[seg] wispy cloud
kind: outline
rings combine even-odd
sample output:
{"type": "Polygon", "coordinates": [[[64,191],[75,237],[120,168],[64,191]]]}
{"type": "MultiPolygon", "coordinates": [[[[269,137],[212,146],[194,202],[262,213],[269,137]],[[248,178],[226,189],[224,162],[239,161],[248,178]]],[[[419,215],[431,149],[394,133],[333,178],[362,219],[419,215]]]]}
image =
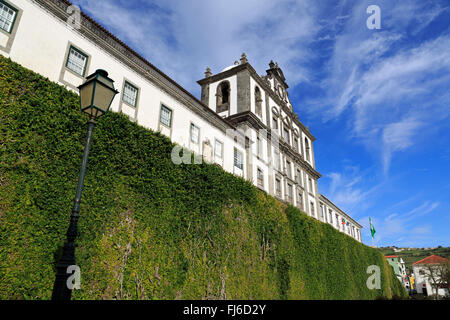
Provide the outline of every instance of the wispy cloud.
{"type": "Polygon", "coordinates": [[[447,9],[436,4],[432,5],[417,1],[391,4],[382,0],[380,5],[382,12],[382,29],[376,32],[368,30],[365,26],[365,16],[361,14],[368,2],[363,1],[354,6],[342,32],[336,36],[331,57],[327,62],[322,85],[324,96],[312,99],[308,112],[311,117],[319,117],[326,122],[339,118],[344,114],[349,115],[348,128],[349,137],[353,137],[362,143],[369,151],[378,153],[385,173],[388,173],[392,157],[395,152],[405,151],[417,145],[414,138],[422,128],[436,123],[436,118],[442,120],[449,116],[443,109],[450,101],[445,93],[450,84],[450,35],[445,33],[440,34],[435,37],[416,44],[406,41],[412,31],[416,33],[422,30],[447,9]]]}
{"type": "Polygon", "coordinates": [[[292,85],[309,79],[309,71],[307,61],[313,54],[309,48],[321,26],[316,23],[317,7],[314,1],[289,1],[249,0],[209,1],[205,0],[193,1],[176,0],[172,1],[139,1],[131,7],[126,1],[111,1],[77,0],[76,2],[106,25],[117,35],[128,42],[142,54],[188,89],[197,92],[199,88],[195,81],[202,78],[206,66],[210,66],[215,73],[232,64],[245,51],[253,66],[258,70],[265,70],[269,61],[273,59],[279,62],[292,85]]]}
{"type": "MultiPolygon", "coordinates": [[[[424,201],[421,205],[404,212],[395,212],[382,216],[372,217],[372,222],[376,230],[375,243],[397,243],[397,245],[420,245],[421,241],[428,240],[433,237],[433,229],[430,223],[423,223],[421,218],[433,213],[440,206],[439,202],[424,201]]],[[[368,217],[364,217],[358,221],[363,225],[368,236],[369,228],[369,221],[368,217]]]]}

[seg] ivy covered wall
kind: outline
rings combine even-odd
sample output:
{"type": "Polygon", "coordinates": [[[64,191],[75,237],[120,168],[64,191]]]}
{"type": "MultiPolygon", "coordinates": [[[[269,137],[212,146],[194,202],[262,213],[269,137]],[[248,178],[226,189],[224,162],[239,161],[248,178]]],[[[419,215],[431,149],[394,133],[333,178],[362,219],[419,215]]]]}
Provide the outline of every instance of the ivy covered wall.
{"type": "MultiPolygon", "coordinates": [[[[110,113],[100,119],[95,129],[83,194],[77,239],[76,260],[81,269],[81,289],[74,292],[73,299],[371,299],[407,295],[380,252],[357,242],[351,238],[258,190],[248,182],[225,172],[215,165],[173,165],[170,156],[173,145],[169,139],[129,121],[124,115],[110,113]],[[373,264],[381,267],[381,290],[370,290],[366,287],[367,267],[373,264]]],[[[60,254],[69,220],[85,138],[87,118],[79,112],[78,95],[0,56],[0,299],[50,299],[56,262],[60,254]]]]}

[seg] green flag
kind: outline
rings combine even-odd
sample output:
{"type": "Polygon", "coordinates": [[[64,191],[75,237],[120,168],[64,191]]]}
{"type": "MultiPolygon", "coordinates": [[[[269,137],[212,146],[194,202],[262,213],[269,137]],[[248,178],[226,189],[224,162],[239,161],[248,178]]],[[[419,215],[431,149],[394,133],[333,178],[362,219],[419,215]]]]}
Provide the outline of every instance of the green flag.
{"type": "Polygon", "coordinates": [[[371,219],[369,216],[370,227],[370,231],[371,231],[372,238],[374,238],[374,233],[375,235],[376,231],[372,224],[371,219]]]}

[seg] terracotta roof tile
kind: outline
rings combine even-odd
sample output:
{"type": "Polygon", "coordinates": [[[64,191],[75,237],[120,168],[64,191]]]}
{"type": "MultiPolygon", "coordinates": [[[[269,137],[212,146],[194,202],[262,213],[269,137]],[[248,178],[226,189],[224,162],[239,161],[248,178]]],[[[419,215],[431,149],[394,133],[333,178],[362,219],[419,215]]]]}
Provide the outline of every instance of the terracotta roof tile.
{"type": "Polygon", "coordinates": [[[413,265],[430,264],[437,264],[445,262],[449,261],[448,260],[448,259],[435,255],[431,255],[427,257],[418,261],[414,262],[413,265]]]}

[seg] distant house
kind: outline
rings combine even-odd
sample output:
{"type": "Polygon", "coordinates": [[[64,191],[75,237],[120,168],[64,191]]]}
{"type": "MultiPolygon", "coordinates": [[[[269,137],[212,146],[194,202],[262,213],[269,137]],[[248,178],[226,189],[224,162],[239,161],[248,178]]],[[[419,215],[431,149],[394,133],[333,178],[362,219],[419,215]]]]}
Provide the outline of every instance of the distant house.
{"type": "Polygon", "coordinates": [[[386,258],[388,263],[392,266],[397,277],[404,287],[408,290],[410,289],[410,283],[408,277],[406,273],[406,268],[405,263],[402,258],[396,255],[390,255],[384,257],[386,258]]]}
{"type": "MultiPolygon", "coordinates": [[[[448,263],[448,259],[435,255],[430,255],[430,256],[415,262],[412,264],[414,277],[415,277],[415,286],[417,293],[421,293],[427,295],[435,294],[434,289],[432,286],[432,282],[430,282],[429,275],[431,271],[429,270],[437,270],[438,266],[444,263],[448,263]]],[[[448,284],[447,287],[439,286],[437,294],[440,296],[449,296],[448,284]]]]}

